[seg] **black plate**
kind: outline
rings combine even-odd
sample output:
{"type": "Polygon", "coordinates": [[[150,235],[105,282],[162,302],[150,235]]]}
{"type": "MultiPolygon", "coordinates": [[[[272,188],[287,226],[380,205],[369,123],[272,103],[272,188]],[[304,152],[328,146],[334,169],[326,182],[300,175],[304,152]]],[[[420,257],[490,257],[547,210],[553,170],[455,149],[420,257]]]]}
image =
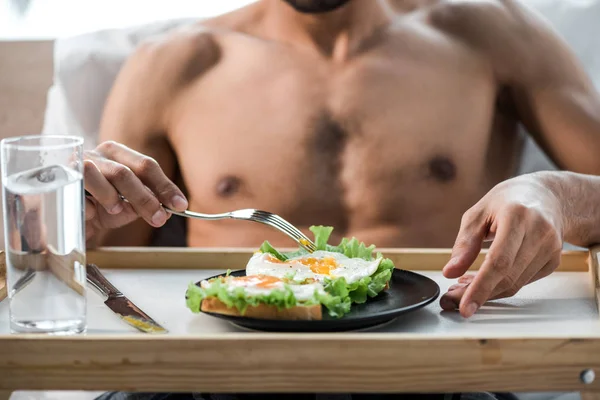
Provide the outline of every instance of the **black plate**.
{"type": "MultiPolygon", "coordinates": [[[[374,298],[370,298],[365,304],[353,305],[351,311],[342,318],[333,318],[328,315],[326,309],[323,310],[323,320],[269,320],[226,315],[204,312],[206,314],[229,321],[239,326],[255,330],[285,332],[329,332],[355,330],[368,328],[388,322],[403,314],[419,309],[431,303],[439,296],[440,288],[434,281],[427,277],[413,272],[397,269],[393,272],[390,289],[374,298]]],[[[232,276],[245,276],[245,270],[239,270],[231,273],[232,276]]]]}

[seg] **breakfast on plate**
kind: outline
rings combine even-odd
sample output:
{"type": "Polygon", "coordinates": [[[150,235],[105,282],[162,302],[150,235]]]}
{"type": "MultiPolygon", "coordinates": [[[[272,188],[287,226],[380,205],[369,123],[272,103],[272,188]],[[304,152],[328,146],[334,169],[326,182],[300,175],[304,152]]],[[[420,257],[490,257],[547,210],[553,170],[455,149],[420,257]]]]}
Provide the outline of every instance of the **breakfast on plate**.
{"type": "Polygon", "coordinates": [[[341,318],[350,311],[353,304],[361,304],[378,295],[389,287],[392,274],[395,267],[391,260],[383,257],[380,253],[374,255],[375,245],[368,246],[354,238],[344,238],[337,247],[328,243],[333,227],[314,226],[309,229],[314,235],[317,250],[311,254],[303,248],[291,253],[280,253],[266,241],[247,263],[245,276],[235,276],[228,274],[202,281],[199,285],[191,283],[186,293],[187,305],[192,312],[204,312],[263,319],[312,320],[319,320],[323,318],[323,311],[333,318],[341,318]]]}

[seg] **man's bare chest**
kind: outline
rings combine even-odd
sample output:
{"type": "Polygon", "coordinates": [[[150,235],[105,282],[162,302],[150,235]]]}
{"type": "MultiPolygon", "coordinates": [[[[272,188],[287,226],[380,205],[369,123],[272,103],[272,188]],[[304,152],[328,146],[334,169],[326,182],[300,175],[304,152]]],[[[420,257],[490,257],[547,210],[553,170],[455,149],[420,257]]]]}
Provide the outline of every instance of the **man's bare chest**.
{"type": "Polygon", "coordinates": [[[394,54],[385,48],[338,65],[327,65],[283,52],[260,52],[245,59],[231,51],[210,74],[190,87],[179,102],[170,134],[191,198],[202,198],[204,210],[217,212],[234,207],[256,207],[279,211],[285,215],[318,214],[337,225],[343,224],[341,215],[370,204],[379,204],[384,210],[401,201],[407,204],[421,202],[425,193],[440,195],[476,183],[486,156],[494,110],[495,86],[484,70],[467,58],[462,65],[458,56],[445,49],[446,54],[394,54]]]}

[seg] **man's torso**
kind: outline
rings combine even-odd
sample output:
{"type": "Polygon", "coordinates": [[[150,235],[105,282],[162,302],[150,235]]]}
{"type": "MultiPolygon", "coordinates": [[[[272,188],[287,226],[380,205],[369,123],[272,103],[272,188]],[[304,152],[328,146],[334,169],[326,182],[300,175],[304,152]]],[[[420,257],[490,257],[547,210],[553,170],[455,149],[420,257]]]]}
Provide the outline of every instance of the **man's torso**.
{"type": "MultiPolygon", "coordinates": [[[[451,247],[463,213],[493,186],[513,173],[518,159],[520,143],[513,114],[485,58],[454,38],[429,25],[426,12],[417,12],[400,17],[357,50],[332,60],[312,54],[294,46],[238,32],[227,26],[212,35],[220,53],[218,63],[184,88],[172,109],[168,135],[179,164],[192,210],[215,213],[254,207],[276,213],[305,230],[311,225],[334,225],[337,236],[353,236],[381,247],[451,247]]],[[[257,224],[235,221],[188,221],[188,246],[256,246],[266,239],[279,246],[294,244],[273,229],[257,224]]]]}

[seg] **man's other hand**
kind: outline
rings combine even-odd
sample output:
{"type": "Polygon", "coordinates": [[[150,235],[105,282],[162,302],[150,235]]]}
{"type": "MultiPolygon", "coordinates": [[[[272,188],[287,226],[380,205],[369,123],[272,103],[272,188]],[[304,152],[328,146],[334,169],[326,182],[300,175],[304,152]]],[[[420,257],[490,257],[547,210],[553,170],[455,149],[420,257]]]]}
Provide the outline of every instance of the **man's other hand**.
{"type": "Polygon", "coordinates": [[[467,318],[472,316],[486,301],[515,295],[523,286],[540,279],[552,273],[559,265],[563,242],[563,220],[561,204],[553,192],[539,181],[533,174],[510,179],[496,186],[474,206],[463,215],[459,232],[452,253],[452,257],[443,270],[444,277],[452,279],[460,278],[439,301],[442,308],[448,310],[459,309],[462,316],[467,318]],[[471,275],[464,275],[475,260],[481,249],[484,241],[493,241],[478,273],[471,275]]]}

